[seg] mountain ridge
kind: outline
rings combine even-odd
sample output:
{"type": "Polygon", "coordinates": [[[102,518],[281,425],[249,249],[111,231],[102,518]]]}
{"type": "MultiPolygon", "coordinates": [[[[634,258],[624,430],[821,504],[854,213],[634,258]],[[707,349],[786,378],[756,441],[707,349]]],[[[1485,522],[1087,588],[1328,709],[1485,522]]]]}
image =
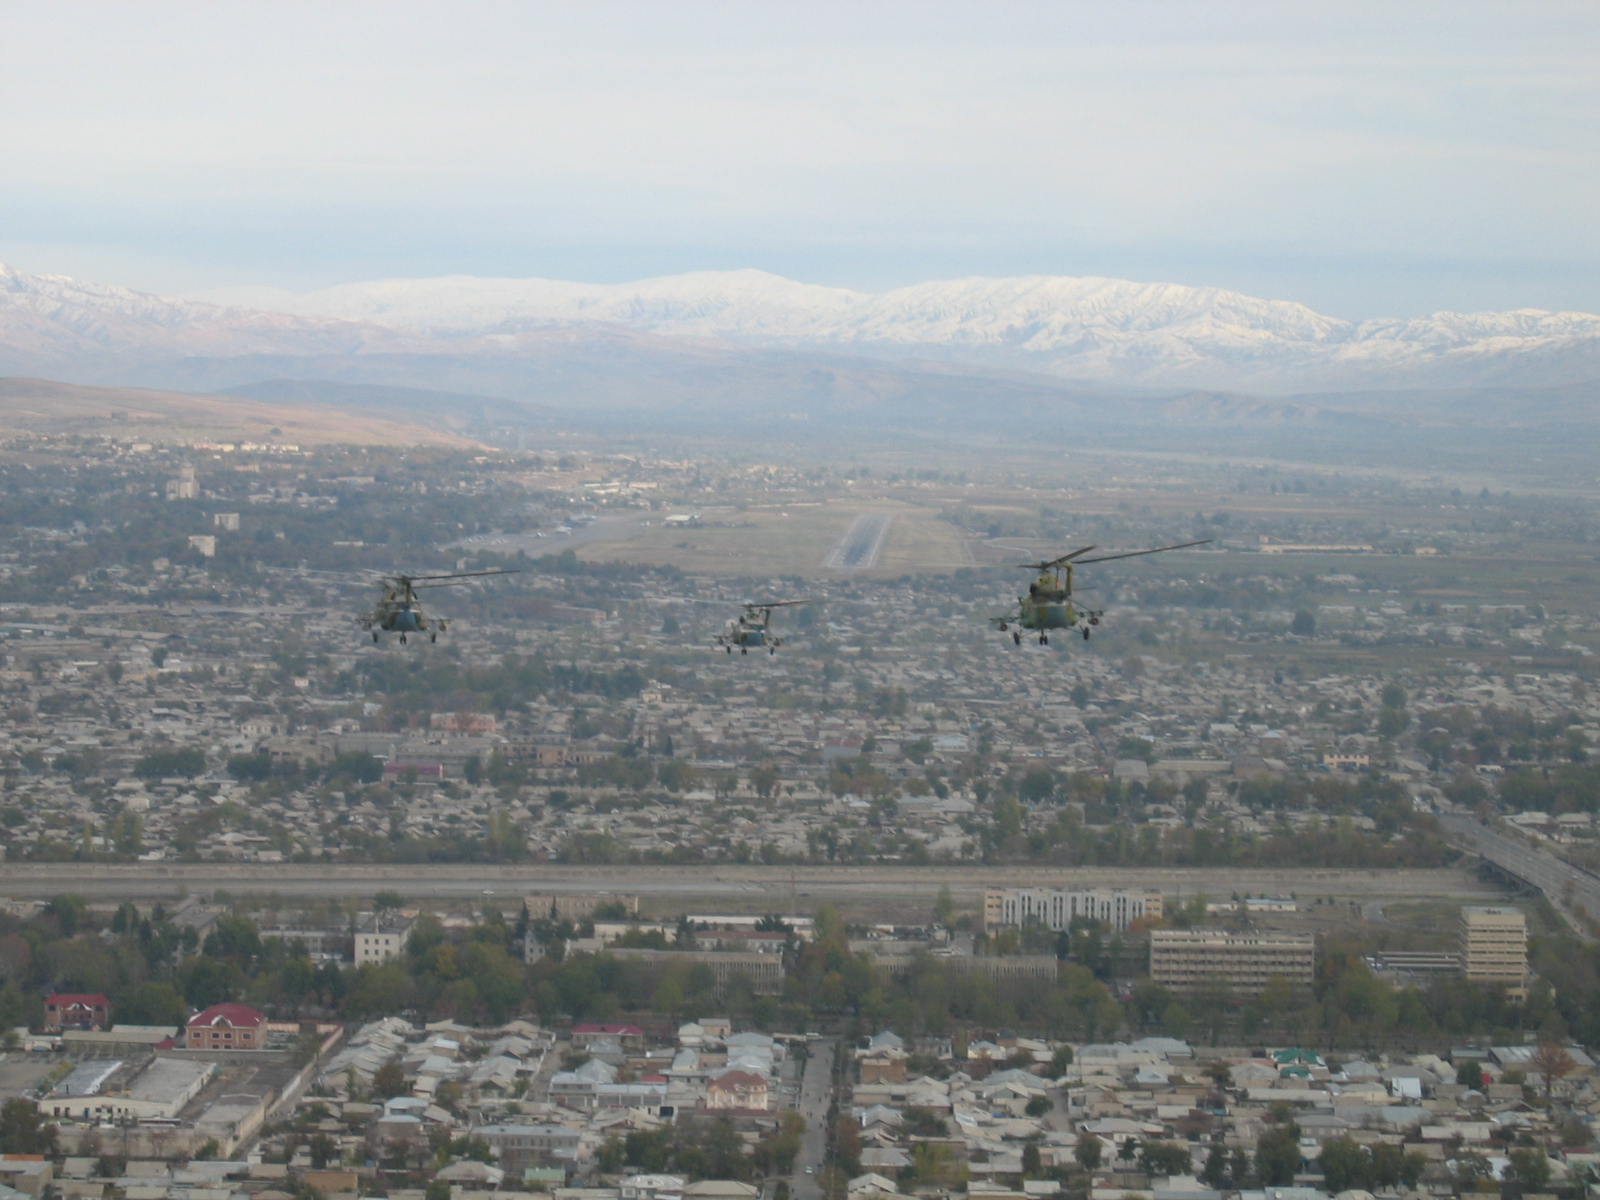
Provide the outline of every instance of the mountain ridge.
{"type": "Polygon", "coordinates": [[[0,266],[0,373],[71,379],[81,383],[220,388],[264,377],[242,371],[253,358],[272,375],[326,377],[351,382],[495,394],[541,402],[551,383],[579,372],[616,376],[646,362],[691,387],[693,371],[808,357],[822,363],[840,356],[897,364],[908,369],[1021,372],[1056,384],[1248,392],[1268,395],[1384,389],[1567,386],[1600,380],[1600,315],[1526,310],[1348,322],[1288,301],[1263,300],[1223,289],[1056,276],[935,281],[875,294],[801,283],[755,270],[692,273],[617,285],[467,277],[351,284],[297,297],[250,288],[249,295],[274,310],[163,296],[0,266]]]}
{"type": "Polygon", "coordinates": [[[876,294],[805,284],[749,269],[725,272],[696,272],[611,285],[464,276],[348,284],[302,295],[278,294],[279,311],[379,324],[392,329],[449,336],[489,336],[537,325],[613,324],[656,335],[713,337],[748,345],[842,350],[884,357],[928,357],[1015,368],[1092,382],[1207,388],[1261,388],[1275,392],[1321,387],[1462,386],[1482,383],[1533,386],[1580,382],[1600,376],[1600,315],[1530,309],[1349,321],[1320,314],[1296,302],[1259,299],[1226,289],[1089,277],[1033,276],[932,281],[876,294]]]}

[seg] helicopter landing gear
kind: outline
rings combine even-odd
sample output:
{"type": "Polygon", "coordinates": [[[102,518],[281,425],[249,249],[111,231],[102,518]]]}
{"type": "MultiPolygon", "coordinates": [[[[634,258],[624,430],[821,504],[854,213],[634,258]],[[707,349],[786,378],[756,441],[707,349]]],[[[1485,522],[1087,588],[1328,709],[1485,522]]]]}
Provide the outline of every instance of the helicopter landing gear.
{"type": "Polygon", "coordinates": [[[1020,646],[1021,640],[1020,631],[1012,631],[1012,634],[1014,645],[1020,646]]]}
{"type": "Polygon", "coordinates": [[[1086,641],[1090,639],[1090,630],[1087,628],[1083,628],[1082,633],[1083,639],[1086,641]]]}

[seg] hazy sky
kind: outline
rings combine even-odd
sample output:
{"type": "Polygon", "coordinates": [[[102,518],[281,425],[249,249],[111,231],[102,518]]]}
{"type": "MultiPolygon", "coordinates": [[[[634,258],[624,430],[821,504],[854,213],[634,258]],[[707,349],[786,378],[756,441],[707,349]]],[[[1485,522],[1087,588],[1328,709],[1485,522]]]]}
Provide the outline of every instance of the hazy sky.
{"type": "Polygon", "coordinates": [[[51,4],[0,7],[0,262],[167,292],[253,282],[303,289],[359,279],[463,273],[616,281],[699,268],[758,267],[812,282],[876,289],[961,274],[1088,274],[1228,286],[1352,317],[1522,306],[1600,310],[1600,4],[1580,2],[1186,3],[741,3],[318,3],[51,4]]]}

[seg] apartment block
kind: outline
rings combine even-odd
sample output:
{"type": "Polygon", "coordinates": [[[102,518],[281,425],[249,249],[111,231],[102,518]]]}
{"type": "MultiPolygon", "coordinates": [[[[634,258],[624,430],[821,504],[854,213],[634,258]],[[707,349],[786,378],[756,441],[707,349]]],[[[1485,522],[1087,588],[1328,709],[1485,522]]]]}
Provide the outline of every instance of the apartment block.
{"type": "Polygon", "coordinates": [[[1151,977],[1154,982],[1174,990],[1192,990],[1199,987],[1221,985],[1236,993],[1260,993],[1274,977],[1282,977],[1294,988],[1309,988],[1314,981],[1315,939],[1312,935],[1269,932],[1238,933],[1217,929],[1155,930],[1151,932],[1151,977]]]}
{"type": "Polygon", "coordinates": [[[1527,974],[1527,932],[1525,914],[1516,907],[1463,907],[1461,923],[1461,950],[1463,973],[1468,980],[1521,984],[1527,974]]]}
{"type": "Polygon", "coordinates": [[[1083,918],[1104,922],[1124,932],[1136,921],[1159,920],[1163,914],[1163,901],[1160,892],[1144,890],[1095,889],[1010,889],[986,891],[984,899],[984,928],[989,931],[1037,923],[1055,931],[1067,930],[1074,919],[1083,918]]]}

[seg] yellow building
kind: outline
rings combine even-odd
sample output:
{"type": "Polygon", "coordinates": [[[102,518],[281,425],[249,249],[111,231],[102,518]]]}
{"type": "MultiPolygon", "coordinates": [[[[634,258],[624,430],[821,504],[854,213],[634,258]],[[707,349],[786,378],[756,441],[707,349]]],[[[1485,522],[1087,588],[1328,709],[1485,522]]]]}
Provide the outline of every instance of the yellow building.
{"type": "Polygon", "coordinates": [[[1247,994],[1260,993],[1274,977],[1281,977],[1294,988],[1309,988],[1314,981],[1315,939],[1312,935],[1271,932],[1238,933],[1217,929],[1158,929],[1151,932],[1151,977],[1154,983],[1177,991],[1209,986],[1225,986],[1229,991],[1247,994]]]}
{"type": "Polygon", "coordinates": [[[1521,985],[1527,974],[1527,934],[1525,914],[1516,907],[1463,907],[1461,925],[1461,953],[1465,977],[1470,980],[1521,985]]]}

